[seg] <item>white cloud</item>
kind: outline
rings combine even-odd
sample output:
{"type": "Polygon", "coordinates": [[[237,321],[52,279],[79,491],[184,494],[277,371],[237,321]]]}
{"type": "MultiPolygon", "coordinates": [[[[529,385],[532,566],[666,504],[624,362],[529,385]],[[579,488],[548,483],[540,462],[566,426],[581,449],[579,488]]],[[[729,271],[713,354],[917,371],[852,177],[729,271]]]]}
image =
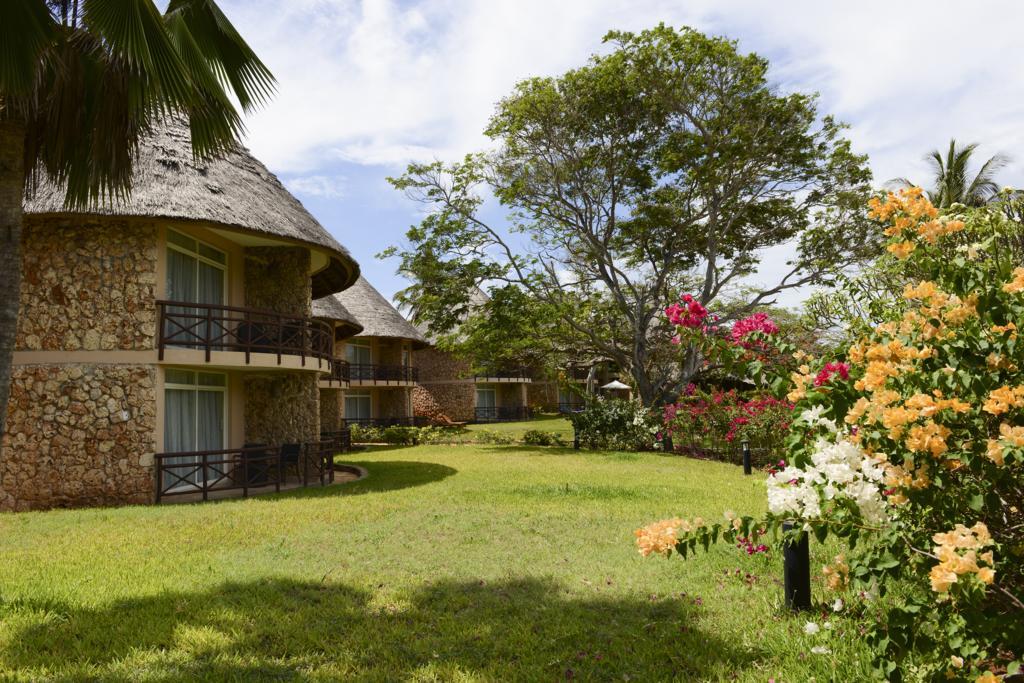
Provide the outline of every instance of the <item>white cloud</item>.
{"type": "MultiPolygon", "coordinates": [[[[1021,150],[1024,131],[1018,124],[1024,108],[1024,71],[1016,68],[1024,54],[1017,34],[1024,17],[1024,3],[986,2],[945,10],[931,1],[832,3],[809,0],[767,3],[757,0],[727,2],[652,0],[625,3],[608,0],[424,0],[407,4],[384,0],[293,0],[287,3],[251,0],[228,5],[230,16],[277,75],[281,91],[270,105],[249,120],[252,147],[271,167],[288,172],[310,172],[336,158],[367,164],[397,165],[414,158],[455,157],[486,144],[482,131],[495,104],[523,76],[560,73],[601,49],[600,37],[611,28],[641,29],[663,21],[676,25],[689,24],[741,39],[741,48],[772,57],[772,75],[784,89],[821,90],[826,110],[853,124],[851,135],[858,149],[870,154],[879,181],[897,175],[926,176],[922,154],[953,136],[985,142],[984,153],[1021,150]]],[[[1006,176],[1020,178],[1024,154],[1006,176]]]]}
{"type": "MultiPolygon", "coordinates": [[[[849,135],[856,151],[869,154],[877,184],[897,175],[928,182],[924,153],[947,144],[950,137],[983,143],[979,153],[986,156],[1005,150],[1015,162],[998,176],[1003,183],[1024,187],[1024,71],[1017,67],[1024,59],[1018,28],[1024,23],[1024,3],[986,0],[968,4],[925,1],[859,0],[855,2],[732,0],[418,0],[224,0],[226,12],[277,76],[281,90],[265,109],[248,118],[249,146],[269,167],[286,176],[295,192],[322,195],[342,186],[322,180],[340,162],[367,166],[366,173],[382,177],[414,159],[454,159],[488,144],[482,132],[495,105],[522,77],[559,74],[602,50],[601,37],[610,29],[640,30],[662,21],[675,26],[687,25],[738,39],[742,51],[755,51],[771,60],[771,77],[784,90],[820,91],[823,111],[851,124],[849,135]]],[[[788,253],[783,246],[770,253],[755,281],[774,282],[788,253]]],[[[779,297],[784,304],[799,303],[803,291],[779,297]]],[[[397,192],[392,206],[410,206],[397,192]]]]}
{"type": "Polygon", "coordinates": [[[328,198],[341,198],[345,196],[345,178],[340,176],[309,175],[287,178],[282,182],[294,194],[328,198]]]}

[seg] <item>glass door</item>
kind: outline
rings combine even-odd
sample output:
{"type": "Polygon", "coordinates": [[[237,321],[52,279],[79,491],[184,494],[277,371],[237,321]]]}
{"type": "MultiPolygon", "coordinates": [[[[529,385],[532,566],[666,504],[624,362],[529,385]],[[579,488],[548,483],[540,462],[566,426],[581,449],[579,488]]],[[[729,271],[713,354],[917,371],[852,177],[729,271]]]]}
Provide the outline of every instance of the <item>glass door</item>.
{"type": "Polygon", "coordinates": [[[344,401],[344,416],[346,421],[350,423],[365,423],[372,420],[372,397],[368,394],[346,394],[344,401]]]}
{"type": "MultiPolygon", "coordinates": [[[[226,433],[225,424],[227,397],[226,376],[218,373],[197,372],[167,368],[165,376],[164,452],[192,452],[217,451],[226,448],[226,433]]],[[[197,466],[203,461],[200,456],[185,455],[163,461],[170,468],[163,473],[163,488],[188,487],[202,482],[202,468],[197,466]]],[[[225,468],[221,466],[207,467],[207,480],[211,482],[222,476],[225,468]]],[[[213,461],[223,460],[222,456],[210,456],[213,461]]]]}
{"type": "MultiPolygon", "coordinates": [[[[166,282],[166,298],[170,301],[221,306],[225,305],[226,281],[226,254],[204,243],[172,230],[168,230],[166,282]]],[[[173,318],[166,323],[165,336],[176,345],[194,346],[209,344],[219,347],[223,346],[223,324],[217,322],[205,323],[206,309],[186,306],[173,306],[168,309],[173,318]]]]}
{"type": "Polygon", "coordinates": [[[348,342],[346,345],[346,359],[350,364],[351,380],[374,380],[372,362],[372,350],[370,345],[348,342]]]}
{"type": "Polygon", "coordinates": [[[488,387],[476,387],[476,417],[479,419],[495,419],[497,415],[496,389],[488,387]]]}

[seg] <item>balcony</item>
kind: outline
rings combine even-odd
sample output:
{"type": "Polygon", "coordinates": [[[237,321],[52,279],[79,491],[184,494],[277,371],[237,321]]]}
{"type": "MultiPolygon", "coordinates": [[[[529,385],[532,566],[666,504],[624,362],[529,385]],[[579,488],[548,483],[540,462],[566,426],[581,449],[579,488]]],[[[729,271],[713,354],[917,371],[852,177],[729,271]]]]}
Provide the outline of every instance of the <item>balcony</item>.
{"type": "Polygon", "coordinates": [[[411,366],[379,364],[350,364],[350,381],[363,386],[374,385],[391,385],[404,386],[417,383],[419,379],[419,369],[411,366]]]}
{"type": "Polygon", "coordinates": [[[475,407],[474,421],[478,423],[518,421],[527,420],[530,418],[530,412],[528,406],[503,406],[499,407],[475,407]]]}
{"type": "Polygon", "coordinates": [[[497,383],[527,383],[532,382],[532,374],[529,368],[523,367],[516,368],[503,368],[487,369],[473,376],[476,382],[497,383]]]}
{"type": "Polygon", "coordinates": [[[163,361],[169,349],[201,351],[204,363],[214,362],[214,354],[218,354],[217,362],[253,364],[257,358],[264,366],[268,357],[279,365],[285,364],[305,367],[307,359],[315,360],[317,369],[322,367],[334,370],[332,355],[333,330],[327,323],[309,318],[284,314],[258,309],[168,301],[158,301],[159,334],[158,343],[159,360],[163,361]]]}
{"type": "Polygon", "coordinates": [[[321,388],[344,388],[349,386],[351,375],[351,371],[350,364],[346,361],[335,358],[331,360],[329,374],[325,377],[321,377],[320,382],[321,388]]]}
{"type": "Polygon", "coordinates": [[[242,448],[191,452],[160,453],[155,455],[155,498],[157,503],[172,497],[187,500],[206,500],[239,494],[243,496],[317,484],[323,486],[335,482],[334,454],[349,448],[351,443],[348,429],[340,432],[320,435],[322,440],[303,444],[288,444],[280,446],[249,444],[242,448]]]}

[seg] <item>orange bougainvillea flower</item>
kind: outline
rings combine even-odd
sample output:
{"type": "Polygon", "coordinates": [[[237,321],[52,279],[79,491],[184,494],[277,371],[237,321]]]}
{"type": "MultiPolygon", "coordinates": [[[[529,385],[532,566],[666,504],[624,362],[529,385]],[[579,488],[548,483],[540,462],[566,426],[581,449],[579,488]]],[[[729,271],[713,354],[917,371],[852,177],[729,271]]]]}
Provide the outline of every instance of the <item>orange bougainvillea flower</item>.
{"type": "Polygon", "coordinates": [[[1009,293],[1016,293],[1024,291],[1024,268],[1018,267],[1012,271],[1013,279],[1002,287],[1003,291],[1009,293]]]}
{"type": "Polygon", "coordinates": [[[890,244],[885,248],[898,259],[903,260],[907,259],[916,248],[916,243],[909,241],[903,241],[890,244]]]}
{"type": "Polygon", "coordinates": [[[1011,387],[1007,386],[1002,386],[992,391],[983,406],[984,411],[997,416],[1007,412],[1011,409],[1024,405],[1024,386],[1011,387]]]}

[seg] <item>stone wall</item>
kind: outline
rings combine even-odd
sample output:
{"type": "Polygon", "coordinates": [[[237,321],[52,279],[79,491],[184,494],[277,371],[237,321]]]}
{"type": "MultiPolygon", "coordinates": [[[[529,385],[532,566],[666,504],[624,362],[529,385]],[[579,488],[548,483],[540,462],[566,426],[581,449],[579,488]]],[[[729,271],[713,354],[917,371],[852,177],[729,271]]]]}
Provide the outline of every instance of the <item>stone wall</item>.
{"type": "Polygon", "coordinates": [[[311,262],[310,251],[304,247],[246,247],[245,252],[245,302],[247,307],[265,309],[292,315],[310,316],[312,303],[310,274],[311,262]]]}
{"type": "Polygon", "coordinates": [[[427,348],[413,352],[413,364],[419,368],[420,381],[463,379],[473,377],[469,363],[456,357],[449,353],[433,348],[427,348]]]}
{"type": "Polygon", "coordinates": [[[158,230],[153,224],[140,219],[103,217],[99,219],[82,216],[44,217],[26,216],[22,266],[23,277],[16,343],[16,350],[142,350],[154,348],[156,329],[156,270],[158,254],[158,230]]]}
{"type": "Polygon", "coordinates": [[[319,389],[320,430],[329,431],[336,431],[341,428],[341,424],[343,405],[343,391],[340,389],[319,389]]]}
{"type": "Polygon", "coordinates": [[[276,444],[314,441],[319,439],[320,429],[320,416],[318,379],[315,373],[278,372],[273,374],[245,377],[245,441],[251,443],[276,444]]]}
{"type": "Polygon", "coordinates": [[[472,382],[422,384],[413,388],[413,403],[414,415],[428,418],[434,420],[469,421],[474,419],[475,395],[475,386],[472,382]]]}
{"type": "Polygon", "coordinates": [[[154,366],[81,364],[14,367],[6,431],[3,438],[3,458],[0,462],[0,510],[20,510],[152,502],[154,493],[153,462],[156,402],[154,366]]]}

